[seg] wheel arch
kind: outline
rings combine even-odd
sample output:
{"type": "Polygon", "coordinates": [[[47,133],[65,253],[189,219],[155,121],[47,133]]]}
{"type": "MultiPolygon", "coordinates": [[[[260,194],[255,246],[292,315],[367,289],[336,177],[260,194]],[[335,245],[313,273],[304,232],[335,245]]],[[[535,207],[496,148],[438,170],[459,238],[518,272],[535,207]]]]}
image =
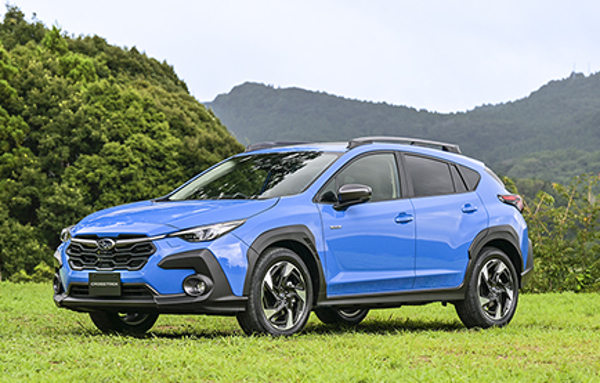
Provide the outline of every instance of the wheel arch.
{"type": "Polygon", "coordinates": [[[478,234],[478,235],[472,243],[469,249],[469,253],[470,263],[467,277],[470,275],[477,256],[485,247],[494,247],[504,252],[509,258],[513,264],[516,270],[520,286],[521,284],[521,273],[524,269],[523,258],[519,245],[519,238],[515,230],[510,226],[504,225],[502,226],[492,227],[485,230],[478,234]]]}
{"type": "Polygon", "coordinates": [[[269,248],[278,247],[286,248],[294,252],[300,256],[305,263],[310,272],[313,286],[314,298],[315,304],[321,295],[325,296],[324,275],[320,260],[316,249],[314,236],[310,230],[305,226],[301,225],[293,225],[270,230],[260,235],[252,244],[248,252],[248,269],[244,283],[243,294],[248,295],[252,278],[257,261],[264,252],[269,248]]]}

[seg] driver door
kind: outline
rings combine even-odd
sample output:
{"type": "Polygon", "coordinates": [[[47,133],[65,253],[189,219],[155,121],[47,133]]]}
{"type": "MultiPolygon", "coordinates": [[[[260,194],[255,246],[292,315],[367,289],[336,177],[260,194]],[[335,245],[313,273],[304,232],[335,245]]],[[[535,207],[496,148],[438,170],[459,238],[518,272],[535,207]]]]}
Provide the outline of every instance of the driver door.
{"type": "Polygon", "coordinates": [[[403,291],[411,289],[414,281],[415,251],[415,232],[414,211],[410,199],[400,199],[400,183],[395,153],[383,152],[360,157],[352,162],[333,177],[322,191],[320,196],[335,194],[340,187],[347,184],[359,184],[371,187],[373,191],[371,201],[350,206],[342,210],[335,210],[332,203],[318,203],[322,223],[325,246],[325,275],[327,282],[327,296],[336,296],[403,291]]]}

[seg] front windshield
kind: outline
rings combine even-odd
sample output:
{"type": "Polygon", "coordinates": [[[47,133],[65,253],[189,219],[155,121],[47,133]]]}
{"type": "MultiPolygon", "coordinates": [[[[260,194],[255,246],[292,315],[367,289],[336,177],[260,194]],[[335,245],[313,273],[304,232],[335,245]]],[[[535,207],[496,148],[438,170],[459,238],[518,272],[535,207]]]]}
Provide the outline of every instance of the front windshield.
{"type": "Polygon", "coordinates": [[[293,195],[301,192],[307,187],[330,165],[339,157],[339,153],[329,153],[309,151],[301,152],[284,152],[264,154],[247,155],[233,158],[205,173],[169,196],[168,200],[174,201],[179,200],[245,199],[268,198],[293,195]]]}

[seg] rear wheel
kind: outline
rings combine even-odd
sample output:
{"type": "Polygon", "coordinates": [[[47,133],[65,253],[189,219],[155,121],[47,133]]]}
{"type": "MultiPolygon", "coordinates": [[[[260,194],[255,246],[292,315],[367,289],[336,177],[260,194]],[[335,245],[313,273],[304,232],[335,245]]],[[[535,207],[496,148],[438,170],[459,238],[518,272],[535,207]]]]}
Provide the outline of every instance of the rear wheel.
{"type": "Polygon", "coordinates": [[[89,314],[91,319],[98,329],[106,333],[114,332],[128,334],[143,334],[149,330],[154,324],[158,318],[159,315],[155,313],[142,313],[134,312],[128,313],[106,312],[92,312],[89,314]]]}
{"type": "Polygon", "coordinates": [[[482,251],[475,264],[468,285],[465,300],[454,303],[456,310],[463,323],[470,328],[475,327],[486,328],[495,326],[499,327],[508,324],[514,315],[517,306],[519,282],[515,267],[505,253],[496,248],[486,247],[482,251]]]}
{"type": "Polygon", "coordinates": [[[315,313],[320,320],[324,323],[329,324],[341,324],[358,325],[367,315],[370,309],[356,308],[338,309],[330,308],[320,308],[315,310],[315,313]]]}
{"type": "Polygon", "coordinates": [[[312,283],[308,269],[302,259],[294,252],[285,248],[274,248],[267,251],[258,261],[252,276],[246,311],[237,315],[238,322],[246,334],[258,333],[274,335],[291,335],[302,330],[306,323],[312,309],[313,296],[312,283]]]}

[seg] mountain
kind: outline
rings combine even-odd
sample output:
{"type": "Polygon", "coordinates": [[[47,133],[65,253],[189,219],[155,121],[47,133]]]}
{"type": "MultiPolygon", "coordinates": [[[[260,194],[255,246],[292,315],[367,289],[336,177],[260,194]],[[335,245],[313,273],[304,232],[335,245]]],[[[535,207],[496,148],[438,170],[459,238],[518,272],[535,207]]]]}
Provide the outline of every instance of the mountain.
{"type": "Polygon", "coordinates": [[[549,179],[553,181],[563,181],[575,175],[600,169],[600,78],[600,74],[586,76],[576,73],[565,79],[550,82],[523,99],[498,105],[486,105],[467,112],[444,114],[400,106],[347,99],[332,95],[295,88],[280,89],[255,83],[246,83],[235,87],[227,94],[222,94],[207,104],[243,144],[279,140],[326,141],[347,140],[354,137],[374,135],[395,135],[458,143],[465,154],[482,160],[499,172],[510,176],[549,179]],[[559,160],[568,160],[564,166],[559,160]]]}

